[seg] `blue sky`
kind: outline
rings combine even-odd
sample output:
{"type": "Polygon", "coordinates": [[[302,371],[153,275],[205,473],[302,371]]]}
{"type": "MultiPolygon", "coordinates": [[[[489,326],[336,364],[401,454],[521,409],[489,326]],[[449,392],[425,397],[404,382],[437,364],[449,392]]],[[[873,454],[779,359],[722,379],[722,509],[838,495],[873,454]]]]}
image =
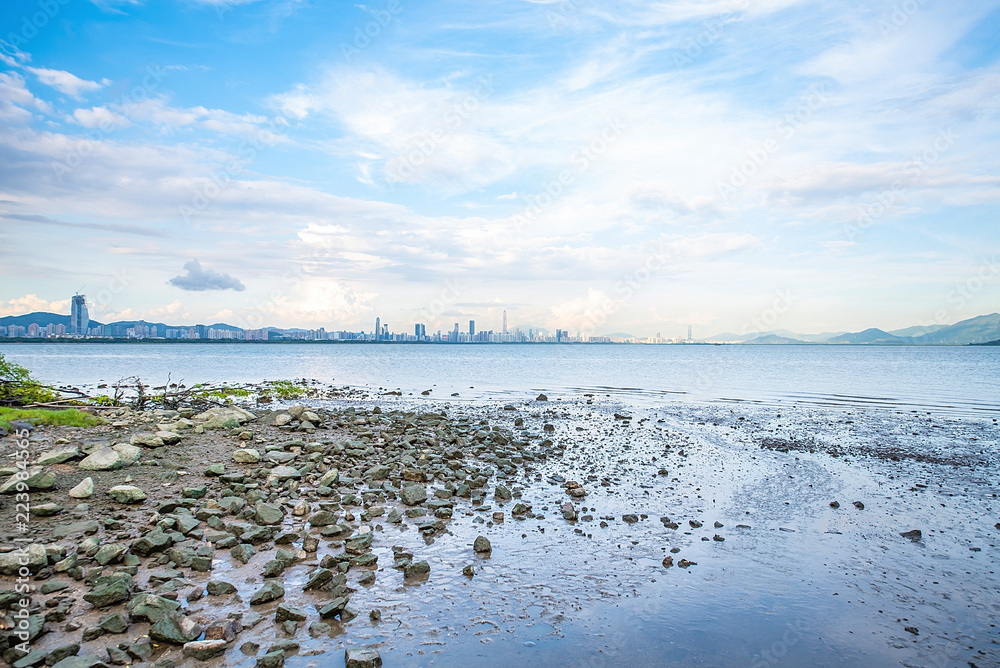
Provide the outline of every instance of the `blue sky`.
{"type": "Polygon", "coordinates": [[[681,336],[691,324],[697,336],[765,327],[814,332],[950,322],[999,309],[1000,2],[805,2],[793,0],[376,2],[35,0],[3,3],[0,103],[0,315],[50,309],[67,313],[74,290],[87,293],[93,317],[370,330],[376,315],[399,332],[423,321],[431,331],[475,318],[479,329],[499,328],[503,309],[511,323],[594,333],[681,336]]]}

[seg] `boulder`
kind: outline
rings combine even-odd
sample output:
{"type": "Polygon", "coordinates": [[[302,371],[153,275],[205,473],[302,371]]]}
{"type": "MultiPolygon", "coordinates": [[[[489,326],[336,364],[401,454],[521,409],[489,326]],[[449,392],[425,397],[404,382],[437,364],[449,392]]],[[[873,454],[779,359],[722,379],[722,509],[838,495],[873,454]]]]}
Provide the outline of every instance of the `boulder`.
{"type": "Polygon", "coordinates": [[[9,477],[0,487],[0,494],[9,494],[21,491],[48,491],[54,489],[56,485],[56,475],[51,472],[45,472],[42,467],[30,467],[24,471],[20,471],[16,474],[9,477]],[[19,485],[23,482],[24,486],[19,485]]]}
{"type": "Polygon", "coordinates": [[[36,464],[40,466],[49,466],[63,463],[80,455],[80,450],[78,446],[74,445],[70,445],[43,452],[37,459],[36,464]]]}
{"type": "Polygon", "coordinates": [[[88,601],[97,608],[103,608],[127,600],[130,592],[130,588],[128,582],[124,579],[115,579],[109,583],[96,587],[91,591],[83,595],[84,600],[88,601]]]}
{"type": "Polygon", "coordinates": [[[279,525],[282,521],[284,517],[284,510],[279,506],[262,502],[258,502],[254,509],[256,522],[261,525],[279,525]]]}
{"type": "Polygon", "coordinates": [[[156,448],[163,447],[165,444],[161,437],[153,433],[139,433],[133,435],[130,439],[130,445],[152,448],[156,448]]]}
{"type": "Polygon", "coordinates": [[[381,668],[382,664],[382,660],[376,646],[366,646],[359,648],[350,648],[346,650],[345,655],[346,668],[381,668]]]}
{"type": "Polygon", "coordinates": [[[184,643],[182,651],[184,656],[201,661],[205,661],[209,659],[223,655],[228,647],[227,641],[223,639],[210,640],[195,641],[184,643]]]}
{"type": "Polygon", "coordinates": [[[177,645],[183,645],[197,639],[203,633],[203,628],[200,624],[176,611],[170,611],[149,628],[148,634],[151,639],[177,645]]]}
{"type": "Polygon", "coordinates": [[[87,477],[79,483],[68,492],[69,496],[73,498],[82,499],[88,498],[94,494],[94,484],[91,477],[87,477]]]}
{"type": "Polygon", "coordinates": [[[403,503],[409,506],[413,506],[418,505],[426,501],[427,497],[426,489],[422,486],[418,485],[412,485],[403,488],[399,494],[403,503]]]}
{"type": "Polygon", "coordinates": [[[105,447],[94,452],[85,458],[78,464],[78,468],[89,471],[114,470],[122,468],[127,465],[120,453],[111,447],[105,447]]]}
{"type": "Polygon", "coordinates": [[[283,597],[285,592],[281,584],[274,580],[268,580],[261,588],[253,594],[250,600],[250,605],[258,605],[268,603],[283,597]]]}
{"type": "Polygon", "coordinates": [[[108,490],[108,494],[117,502],[126,504],[139,503],[145,500],[147,496],[145,492],[139,488],[131,485],[116,485],[108,490]]]}
{"type": "Polygon", "coordinates": [[[479,535],[474,541],[473,548],[475,553],[486,554],[491,553],[492,549],[490,541],[486,537],[479,535]]]}
{"type": "Polygon", "coordinates": [[[175,445],[181,442],[182,438],[179,434],[173,431],[157,431],[154,435],[160,439],[164,445],[175,445]]]}
{"type": "Polygon", "coordinates": [[[248,449],[242,448],[234,451],[232,455],[232,460],[237,463],[257,463],[262,459],[259,451],[255,449],[248,449]]]}
{"type": "Polygon", "coordinates": [[[22,566],[27,566],[33,574],[43,568],[47,565],[47,553],[44,545],[33,543],[22,549],[16,549],[11,552],[0,554],[0,574],[7,575],[16,575],[22,566]],[[26,560],[27,564],[20,563],[26,560]]]}

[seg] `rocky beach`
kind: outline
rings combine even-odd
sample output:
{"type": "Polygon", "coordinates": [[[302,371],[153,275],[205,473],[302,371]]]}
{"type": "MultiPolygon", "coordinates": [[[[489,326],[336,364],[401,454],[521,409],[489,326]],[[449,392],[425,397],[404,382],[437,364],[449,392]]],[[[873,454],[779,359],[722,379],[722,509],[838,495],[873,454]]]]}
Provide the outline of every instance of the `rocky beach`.
{"type": "Polygon", "coordinates": [[[102,410],[106,424],[89,428],[41,426],[0,438],[3,551],[0,555],[3,661],[18,668],[117,666],[497,666],[520,660],[542,665],[832,665],[987,666],[1000,664],[1000,600],[996,570],[1000,524],[997,421],[915,412],[758,406],[734,404],[631,406],[595,392],[472,402],[333,388],[288,404],[102,410]],[[18,483],[29,492],[30,515],[19,518],[18,483]]]}

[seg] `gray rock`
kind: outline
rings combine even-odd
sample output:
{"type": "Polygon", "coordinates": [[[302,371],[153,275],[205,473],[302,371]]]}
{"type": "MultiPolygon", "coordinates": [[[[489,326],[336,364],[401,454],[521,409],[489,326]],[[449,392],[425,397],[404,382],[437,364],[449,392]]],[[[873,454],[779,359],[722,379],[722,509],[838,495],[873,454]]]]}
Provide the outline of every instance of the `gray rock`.
{"type": "Polygon", "coordinates": [[[94,494],[94,484],[91,477],[87,477],[70,490],[68,493],[70,497],[80,499],[88,498],[94,494]]]}
{"type": "Polygon", "coordinates": [[[382,660],[376,646],[366,646],[359,648],[351,648],[346,650],[345,655],[346,668],[381,668],[382,664],[382,660]]]}
{"type": "Polygon", "coordinates": [[[260,452],[258,450],[254,449],[241,448],[234,451],[232,455],[233,461],[237,463],[255,463],[260,462],[261,458],[260,452]]]}
{"type": "Polygon", "coordinates": [[[54,473],[50,472],[45,472],[42,467],[30,467],[24,473],[27,477],[21,480],[19,475],[11,475],[0,487],[0,494],[9,494],[16,493],[20,491],[48,491],[54,489],[57,481],[54,473]]]}
{"type": "Polygon", "coordinates": [[[207,589],[209,595],[218,596],[223,596],[232,594],[237,592],[237,588],[233,585],[231,583],[219,580],[213,580],[208,582],[207,589]]]}
{"type": "Polygon", "coordinates": [[[80,450],[78,446],[74,445],[69,445],[44,452],[39,456],[36,462],[37,466],[49,466],[63,463],[80,455],[80,450]]]}
{"type": "Polygon", "coordinates": [[[176,611],[180,608],[180,604],[175,601],[149,593],[142,592],[135,595],[126,605],[126,609],[133,621],[143,621],[153,624],[157,623],[169,613],[176,611]]]}
{"type": "Polygon", "coordinates": [[[205,661],[209,659],[223,655],[228,647],[227,641],[222,639],[210,640],[195,641],[184,643],[182,651],[184,656],[201,661],[205,661]]]}
{"type": "Polygon", "coordinates": [[[200,624],[176,611],[169,611],[161,619],[150,627],[148,634],[151,639],[176,645],[183,645],[197,639],[203,633],[203,628],[200,624]]]}
{"type": "Polygon", "coordinates": [[[126,600],[129,596],[130,590],[128,583],[123,579],[117,579],[107,584],[96,587],[91,591],[83,595],[84,600],[88,601],[97,608],[107,607],[126,600]]]}
{"type": "Polygon", "coordinates": [[[280,506],[259,502],[255,505],[255,518],[258,524],[265,525],[280,525],[284,517],[284,509],[280,506]]]}
{"type": "Polygon", "coordinates": [[[126,464],[121,454],[111,447],[106,447],[92,453],[84,459],[78,464],[78,468],[90,471],[113,470],[123,468],[126,464]]]}
{"type": "Polygon", "coordinates": [[[134,435],[130,439],[130,445],[155,448],[163,447],[165,443],[159,435],[151,433],[139,433],[134,435]]]}
{"type": "Polygon", "coordinates": [[[269,652],[257,659],[256,666],[258,668],[282,668],[284,665],[284,652],[280,650],[274,650],[276,651],[269,652]]]}
{"type": "Polygon", "coordinates": [[[103,663],[101,660],[94,656],[71,656],[63,659],[53,665],[52,668],[109,668],[107,664],[103,663]]]}
{"type": "Polygon", "coordinates": [[[175,445],[181,442],[182,438],[179,434],[173,431],[157,431],[154,435],[160,439],[164,445],[175,445]]]}
{"type": "Polygon", "coordinates": [[[473,548],[476,553],[487,554],[491,553],[492,549],[490,541],[486,537],[479,535],[474,541],[473,548]]]}
{"type": "Polygon", "coordinates": [[[412,485],[403,488],[399,494],[403,503],[409,506],[415,506],[421,504],[426,501],[427,497],[426,489],[422,486],[418,485],[412,485]]]}
{"type": "Polygon", "coordinates": [[[250,601],[250,605],[258,605],[267,603],[283,597],[285,592],[281,584],[274,580],[270,580],[265,583],[263,587],[253,594],[250,601]]]}
{"type": "Polygon", "coordinates": [[[46,549],[42,544],[33,543],[22,549],[17,549],[11,552],[0,554],[0,574],[7,575],[16,575],[22,565],[27,566],[30,571],[34,573],[45,567],[48,562],[46,549]],[[28,561],[23,565],[21,561],[28,561]]]}
{"type": "Polygon", "coordinates": [[[143,502],[147,497],[146,493],[137,487],[130,485],[116,485],[108,490],[108,493],[116,502],[128,504],[143,502]]]}

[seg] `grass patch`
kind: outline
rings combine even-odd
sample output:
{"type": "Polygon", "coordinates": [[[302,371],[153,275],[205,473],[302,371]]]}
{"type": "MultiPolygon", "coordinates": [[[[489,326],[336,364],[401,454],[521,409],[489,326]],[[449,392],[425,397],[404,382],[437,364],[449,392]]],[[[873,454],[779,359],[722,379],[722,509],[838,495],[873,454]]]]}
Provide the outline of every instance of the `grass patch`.
{"type": "Polygon", "coordinates": [[[266,383],[266,394],[274,396],[281,400],[288,400],[300,398],[307,393],[307,387],[288,380],[279,380],[266,383]]]}
{"type": "Polygon", "coordinates": [[[0,425],[11,432],[10,422],[16,420],[30,422],[36,425],[54,425],[80,427],[90,427],[103,424],[105,420],[74,409],[57,410],[39,409],[27,409],[0,407],[0,425]]]}

